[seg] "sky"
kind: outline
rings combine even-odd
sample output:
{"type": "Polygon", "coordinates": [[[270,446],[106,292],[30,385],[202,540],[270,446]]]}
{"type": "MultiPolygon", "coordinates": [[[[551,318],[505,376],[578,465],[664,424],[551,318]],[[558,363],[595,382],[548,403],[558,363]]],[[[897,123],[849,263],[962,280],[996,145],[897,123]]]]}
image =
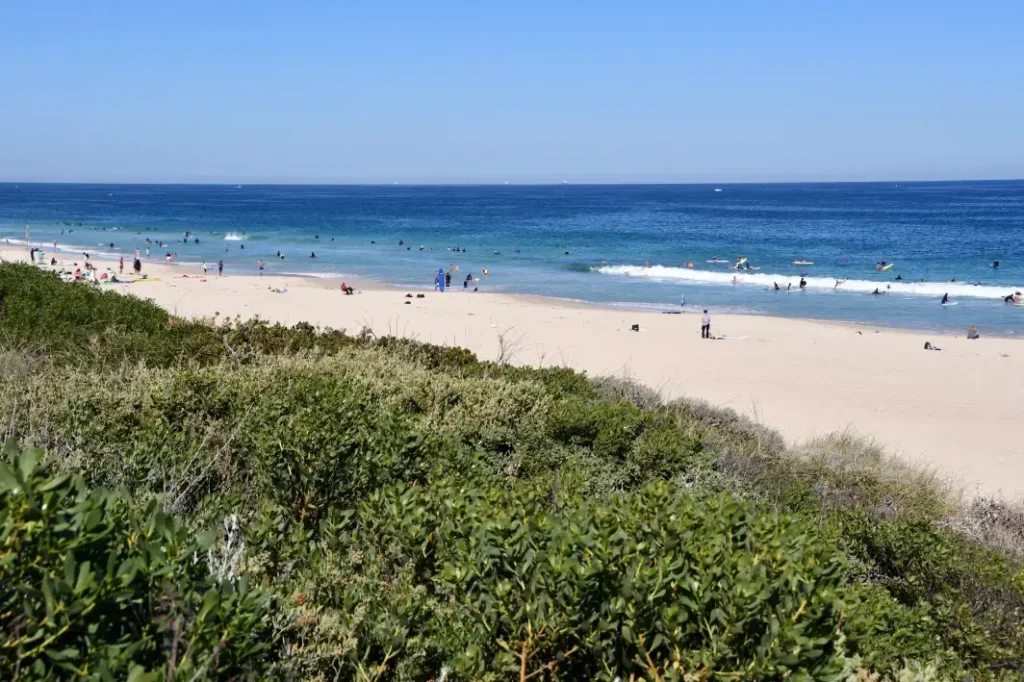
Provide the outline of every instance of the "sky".
{"type": "Polygon", "coordinates": [[[139,2],[0,1],[0,181],[329,183],[728,182],[1024,178],[1024,2],[875,1],[589,2],[259,2],[139,2]]]}

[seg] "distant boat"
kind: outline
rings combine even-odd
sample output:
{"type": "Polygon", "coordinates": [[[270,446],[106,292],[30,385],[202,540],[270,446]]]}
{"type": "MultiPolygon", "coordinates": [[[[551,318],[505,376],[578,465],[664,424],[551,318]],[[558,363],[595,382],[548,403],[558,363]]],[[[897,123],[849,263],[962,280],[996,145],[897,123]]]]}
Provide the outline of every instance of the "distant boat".
{"type": "Polygon", "coordinates": [[[714,192],[721,192],[724,191],[720,188],[716,188],[715,187],[714,192]]]}

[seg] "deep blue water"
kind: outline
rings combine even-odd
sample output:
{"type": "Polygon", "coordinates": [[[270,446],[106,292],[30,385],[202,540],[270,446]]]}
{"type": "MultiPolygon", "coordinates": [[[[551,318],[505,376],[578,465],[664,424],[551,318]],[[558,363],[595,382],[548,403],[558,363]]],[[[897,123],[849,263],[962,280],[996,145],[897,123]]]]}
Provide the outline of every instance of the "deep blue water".
{"type": "Polygon", "coordinates": [[[739,185],[710,185],[612,186],[195,186],[0,184],[0,237],[21,240],[28,225],[32,243],[70,250],[131,255],[150,238],[154,261],[171,250],[183,264],[225,259],[227,273],[255,273],[257,258],[265,260],[269,272],[334,274],[430,288],[437,268],[460,265],[456,280],[487,267],[490,274],[477,283],[481,290],[539,294],[598,302],[677,309],[683,295],[689,308],[859,321],[901,326],[965,328],[972,323],[988,334],[1024,333],[1024,308],[1003,304],[1000,297],[1024,288],[1024,181],[985,182],[739,185]],[[740,271],[706,261],[715,256],[732,263],[741,253],[756,270],[740,271]],[[772,283],[797,286],[800,275],[807,275],[807,291],[774,292],[772,283]],[[947,291],[957,306],[939,306],[939,298],[947,291]],[[879,260],[896,264],[887,272],[875,271],[879,260]],[[813,261],[813,266],[794,266],[795,258],[813,261]],[[888,295],[870,295],[876,286],[888,295]],[[847,280],[836,290],[836,278],[847,280]]]}

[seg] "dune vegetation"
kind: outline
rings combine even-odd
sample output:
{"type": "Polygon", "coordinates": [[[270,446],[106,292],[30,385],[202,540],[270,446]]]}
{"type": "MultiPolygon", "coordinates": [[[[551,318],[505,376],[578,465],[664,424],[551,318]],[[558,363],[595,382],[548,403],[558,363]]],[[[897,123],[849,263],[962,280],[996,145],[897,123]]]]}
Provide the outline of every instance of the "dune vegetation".
{"type": "Polygon", "coordinates": [[[151,303],[84,284],[69,284],[26,265],[0,265],[0,406],[5,452],[0,469],[0,680],[674,680],[801,679],[842,680],[1019,679],[1024,665],[1024,526],[1018,509],[994,502],[964,504],[937,476],[886,457],[882,450],[847,433],[791,448],[771,429],[697,401],[663,402],[657,393],[626,380],[586,376],[565,368],[532,368],[480,361],[464,350],[303,326],[285,328],[260,321],[178,320],[151,303]]]}

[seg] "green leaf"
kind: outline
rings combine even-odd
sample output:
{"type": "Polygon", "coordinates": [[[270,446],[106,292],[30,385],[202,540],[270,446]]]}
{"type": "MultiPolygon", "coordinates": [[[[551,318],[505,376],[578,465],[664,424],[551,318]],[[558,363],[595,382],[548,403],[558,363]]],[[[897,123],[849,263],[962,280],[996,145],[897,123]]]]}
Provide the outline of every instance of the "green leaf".
{"type": "Polygon", "coordinates": [[[36,449],[26,449],[21,455],[19,459],[19,466],[23,480],[28,481],[32,474],[36,469],[41,459],[42,453],[36,449]]]}
{"type": "Polygon", "coordinates": [[[17,491],[20,487],[20,483],[14,469],[8,463],[0,463],[0,493],[11,491],[17,491]]]}

